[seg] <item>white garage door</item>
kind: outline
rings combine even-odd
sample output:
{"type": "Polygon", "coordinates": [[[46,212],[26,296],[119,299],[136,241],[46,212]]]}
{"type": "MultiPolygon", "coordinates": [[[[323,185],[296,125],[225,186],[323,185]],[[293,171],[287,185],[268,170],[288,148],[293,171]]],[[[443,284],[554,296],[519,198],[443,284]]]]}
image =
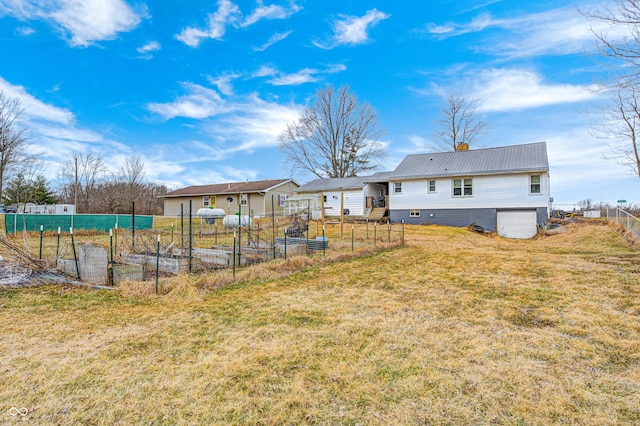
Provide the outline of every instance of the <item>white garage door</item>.
{"type": "Polygon", "coordinates": [[[497,231],[500,236],[508,238],[516,238],[525,239],[534,237],[537,232],[537,228],[536,223],[537,219],[536,211],[497,211],[497,231]]]}

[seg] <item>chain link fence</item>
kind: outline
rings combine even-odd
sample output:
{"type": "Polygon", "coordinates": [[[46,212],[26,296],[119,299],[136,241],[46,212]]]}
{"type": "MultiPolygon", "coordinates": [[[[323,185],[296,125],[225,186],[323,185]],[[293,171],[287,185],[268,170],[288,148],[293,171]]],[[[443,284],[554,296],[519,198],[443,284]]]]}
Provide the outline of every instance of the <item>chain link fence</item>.
{"type": "Polygon", "coordinates": [[[615,223],[623,227],[626,231],[634,233],[637,238],[640,238],[640,219],[628,212],[623,209],[616,207],[608,207],[605,209],[606,213],[606,217],[608,221],[615,223]]]}

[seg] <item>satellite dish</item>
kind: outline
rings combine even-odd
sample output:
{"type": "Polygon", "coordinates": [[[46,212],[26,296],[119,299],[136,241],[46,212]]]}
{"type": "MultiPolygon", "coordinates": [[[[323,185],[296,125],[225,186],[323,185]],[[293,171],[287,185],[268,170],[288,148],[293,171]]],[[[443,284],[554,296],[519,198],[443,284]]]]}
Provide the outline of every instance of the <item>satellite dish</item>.
{"type": "Polygon", "coordinates": [[[227,201],[229,202],[233,202],[233,198],[229,196],[228,198],[227,196],[227,201]]]}

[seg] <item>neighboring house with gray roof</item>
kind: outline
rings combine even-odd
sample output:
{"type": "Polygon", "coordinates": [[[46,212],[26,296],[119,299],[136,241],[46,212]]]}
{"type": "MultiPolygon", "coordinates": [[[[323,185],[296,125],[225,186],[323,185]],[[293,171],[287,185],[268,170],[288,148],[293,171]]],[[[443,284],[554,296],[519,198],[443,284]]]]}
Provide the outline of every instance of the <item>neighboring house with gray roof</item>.
{"type": "Polygon", "coordinates": [[[504,236],[516,238],[529,238],[535,235],[538,227],[546,225],[550,208],[549,166],[545,142],[463,151],[408,155],[389,176],[389,221],[419,224],[437,224],[455,226],[467,226],[473,223],[504,236]]]}
{"type": "Polygon", "coordinates": [[[321,196],[324,207],[325,216],[341,216],[341,206],[345,215],[358,216],[365,216],[366,212],[376,207],[385,207],[388,193],[388,178],[391,172],[381,172],[370,176],[341,178],[316,179],[296,189],[296,198],[308,196],[321,196]]]}
{"type": "Polygon", "coordinates": [[[189,206],[191,202],[193,216],[201,208],[216,208],[223,209],[227,215],[235,214],[242,208],[242,214],[259,216],[272,215],[272,203],[276,214],[283,211],[286,199],[291,196],[299,185],[293,179],[277,179],[273,180],[252,181],[190,186],[173,191],[164,194],[164,216],[179,216],[183,210],[185,216],[189,214],[189,206]]]}

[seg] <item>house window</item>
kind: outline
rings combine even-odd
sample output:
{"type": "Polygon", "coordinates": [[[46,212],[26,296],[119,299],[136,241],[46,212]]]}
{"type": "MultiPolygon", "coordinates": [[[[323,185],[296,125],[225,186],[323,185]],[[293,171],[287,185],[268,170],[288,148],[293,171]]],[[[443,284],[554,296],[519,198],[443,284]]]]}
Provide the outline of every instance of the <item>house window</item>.
{"type": "Polygon", "coordinates": [[[209,207],[210,205],[210,197],[208,196],[203,196],[203,206],[205,207],[209,207]]]}
{"type": "Polygon", "coordinates": [[[289,196],[280,194],[279,196],[278,194],[278,204],[281,208],[282,207],[285,205],[285,201],[289,198],[287,197],[289,196]]]}
{"type": "Polygon", "coordinates": [[[436,181],[434,180],[429,180],[428,183],[428,192],[431,193],[435,193],[436,191],[436,181]]]}
{"type": "Polygon", "coordinates": [[[401,194],[402,192],[402,183],[400,182],[395,182],[394,185],[394,193],[397,194],[401,194]]]}
{"type": "Polygon", "coordinates": [[[466,178],[464,179],[454,179],[453,184],[453,196],[457,197],[468,196],[473,196],[472,183],[472,178],[466,178]]]}
{"type": "Polygon", "coordinates": [[[531,175],[530,178],[530,193],[533,194],[540,194],[541,192],[541,175],[531,175]]]}
{"type": "Polygon", "coordinates": [[[241,195],[240,202],[241,205],[246,206],[247,204],[247,195],[241,195]]]}
{"type": "Polygon", "coordinates": [[[409,213],[409,217],[420,217],[420,210],[418,209],[410,209],[409,213]]]}

